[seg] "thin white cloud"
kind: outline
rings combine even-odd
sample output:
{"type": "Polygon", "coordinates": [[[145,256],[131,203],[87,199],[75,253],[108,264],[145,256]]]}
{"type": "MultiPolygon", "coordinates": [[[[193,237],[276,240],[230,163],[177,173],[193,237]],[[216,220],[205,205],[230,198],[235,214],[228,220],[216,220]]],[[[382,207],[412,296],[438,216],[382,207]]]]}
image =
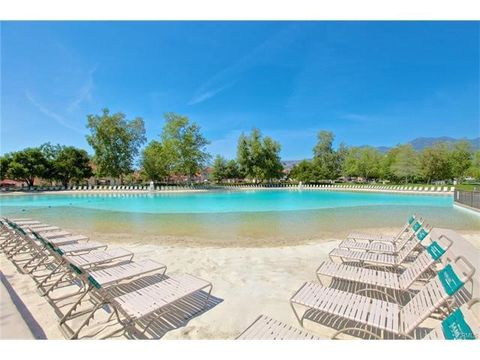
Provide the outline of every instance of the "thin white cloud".
{"type": "Polygon", "coordinates": [[[355,122],[363,123],[370,122],[374,121],[375,119],[373,116],[364,114],[352,113],[346,113],[339,116],[338,117],[338,118],[348,120],[355,122]]]}
{"type": "Polygon", "coordinates": [[[92,92],[94,88],[94,82],[93,75],[96,70],[96,66],[88,72],[87,78],[84,84],[80,88],[77,93],[75,97],[70,103],[67,108],[68,112],[72,112],[78,108],[80,104],[87,100],[91,100],[92,96],[92,92]]]}
{"type": "Polygon", "coordinates": [[[193,97],[187,104],[188,105],[192,105],[200,103],[213,97],[228,88],[232,86],[233,86],[236,81],[234,81],[229,84],[220,87],[220,88],[208,90],[193,97]]]}
{"type": "Polygon", "coordinates": [[[53,111],[49,109],[39,102],[27,91],[26,90],[25,95],[29,102],[42,113],[52,119],[60,125],[71,130],[81,134],[84,134],[85,132],[68,123],[69,122],[65,120],[65,118],[53,111]]]}
{"type": "Polygon", "coordinates": [[[239,137],[242,132],[241,130],[233,130],[226,134],[223,138],[215,139],[207,146],[208,151],[214,156],[219,154],[229,159],[232,159],[236,157],[237,146],[239,137]]]}
{"type": "Polygon", "coordinates": [[[250,52],[229,66],[218,72],[202,84],[194,93],[193,98],[186,104],[191,105],[195,105],[212,98],[235,84],[241,78],[241,74],[245,72],[257,64],[261,61],[265,61],[289,45],[293,41],[297,34],[298,28],[292,25],[274,35],[255,48],[250,52]]]}

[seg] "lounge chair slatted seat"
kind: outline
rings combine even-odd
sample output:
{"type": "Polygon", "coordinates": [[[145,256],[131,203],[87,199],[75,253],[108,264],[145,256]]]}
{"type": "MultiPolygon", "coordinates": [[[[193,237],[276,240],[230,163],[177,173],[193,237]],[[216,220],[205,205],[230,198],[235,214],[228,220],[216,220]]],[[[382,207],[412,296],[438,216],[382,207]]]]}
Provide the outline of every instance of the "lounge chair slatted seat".
{"type": "Polygon", "coordinates": [[[41,233],[55,231],[57,232],[62,230],[58,227],[54,226],[38,225],[40,226],[25,226],[24,228],[27,233],[33,231],[35,231],[41,233]]]}
{"type": "Polygon", "coordinates": [[[76,331],[67,330],[66,326],[60,328],[64,331],[69,331],[67,336],[73,339],[78,338],[80,332],[90,321],[94,316],[95,312],[107,305],[113,307],[116,316],[121,328],[105,336],[105,338],[122,331],[127,331],[142,335],[152,324],[152,319],[146,322],[146,324],[141,324],[142,320],[148,317],[151,318],[163,310],[158,316],[161,316],[168,312],[170,308],[174,308],[175,303],[199,291],[208,289],[207,297],[203,305],[203,309],[207,306],[213,285],[209,282],[189,274],[185,274],[175,276],[165,279],[160,282],[142,288],[116,297],[103,297],[76,331]],[[141,332],[136,325],[143,328],[141,332]]]}
{"type": "Polygon", "coordinates": [[[115,248],[102,251],[93,251],[89,253],[80,255],[76,255],[68,256],[67,261],[79,269],[83,270],[83,269],[113,261],[125,258],[133,258],[133,253],[125,249],[121,248],[115,248]]]}
{"type": "Polygon", "coordinates": [[[25,221],[34,221],[33,219],[29,218],[9,218],[9,222],[10,221],[14,223],[25,221]]]}
{"type": "Polygon", "coordinates": [[[346,239],[340,243],[339,247],[349,249],[358,249],[360,250],[371,251],[389,253],[395,253],[397,250],[395,244],[391,243],[383,242],[373,242],[369,243],[365,242],[360,242],[350,239],[346,239]]]}
{"type": "MultiPolygon", "coordinates": [[[[153,273],[157,272],[164,276],[167,266],[152,260],[146,259],[147,260],[132,261],[111,267],[84,272],[83,274],[77,274],[86,285],[86,289],[82,296],[73,303],[69,310],[62,314],[59,323],[60,327],[68,337],[77,335],[81,328],[75,331],[66,323],[72,318],[77,316],[75,311],[82,301],[85,296],[93,292],[93,297],[103,301],[102,298],[110,297],[110,292],[104,290],[109,290],[113,287],[130,280],[141,277],[149,273],[153,273]]],[[[85,314],[90,311],[84,311],[85,314]]]]}
{"type": "Polygon", "coordinates": [[[321,264],[317,271],[317,277],[322,276],[327,276],[353,282],[359,282],[365,284],[398,290],[408,290],[413,283],[423,274],[434,265],[441,256],[449,249],[453,242],[444,235],[434,242],[424,251],[400,274],[385,271],[375,270],[358,266],[353,266],[326,261],[321,264]]]}
{"type": "MultiPolygon", "coordinates": [[[[312,309],[352,320],[365,325],[370,325],[376,328],[407,337],[427,318],[442,306],[473,276],[475,269],[466,259],[460,256],[452,264],[448,264],[435,278],[431,280],[401,309],[398,304],[375,299],[360,295],[322,286],[320,283],[306,282],[292,297],[290,301],[295,315],[303,327],[303,317],[299,316],[294,305],[300,305],[312,309]]],[[[351,328],[338,331],[333,337],[352,329],[351,328]]],[[[357,331],[361,331],[360,327],[357,331]]]]}
{"type": "Polygon", "coordinates": [[[113,298],[111,302],[121,312],[131,319],[139,319],[172,303],[198,291],[211,286],[211,283],[189,274],[181,274],[183,275],[174,276],[160,282],[140,289],[136,291],[113,298]]]}
{"type": "Polygon", "coordinates": [[[144,260],[139,260],[104,269],[91,271],[88,273],[89,279],[93,280],[96,286],[104,288],[112,285],[129,278],[135,277],[158,270],[167,270],[165,265],[149,259],[144,260]]]}
{"type": "Polygon", "coordinates": [[[63,237],[72,235],[71,234],[71,233],[67,231],[59,230],[61,231],[57,231],[39,232],[39,233],[41,236],[47,239],[51,239],[63,237]]]}
{"type": "Polygon", "coordinates": [[[57,258],[58,263],[54,270],[49,273],[42,281],[38,283],[37,288],[40,294],[51,299],[49,294],[56,289],[59,284],[67,275],[72,274],[72,269],[74,274],[80,275],[91,269],[94,269],[100,266],[112,266],[121,262],[127,262],[132,261],[134,254],[129,251],[122,248],[114,248],[116,249],[94,250],[80,254],[75,253],[65,254],[60,254],[54,251],[52,255],[57,258]],[[52,284],[46,283],[55,275],[60,275],[56,281],[52,284]]]}
{"type": "Polygon", "coordinates": [[[11,221],[14,223],[18,226],[24,226],[40,224],[42,223],[40,221],[28,220],[22,220],[18,221],[11,221]]]}
{"type": "Polygon", "coordinates": [[[320,338],[305,331],[273,319],[264,315],[260,315],[245,331],[236,338],[238,340],[320,340],[320,338]]]}
{"type": "Polygon", "coordinates": [[[367,251],[379,252],[391,254],[397,254],[407,243],[410,240],[421,230],[420,223],[419,221],[413,228],[409,229],[399,236],[398,235],[395,243],[377,241],[365,242],[348,239],[345,240],[340,243],[339,248],[352,249],[367,251]]]}
{"type": "Polygon", "coordinates": [[[402,249],[396,255],[371,252],[359,251],[345,249],[339,248],[332,250],[329,255],[331,259],[333,257],[338,257],[342,259],[342,262],[345,259],[353,260],[380,265],[397,266],[401,264],[407,257],[417,246],[419,242],[415,239],[413,239],[408,241],[402,249]]]}
{"type": "Polygon", "coordinates": [[[95,242],[86,242],[84,243],[72,243],[67,245],[59,246],[58,245],[58,250],[63,254],[72,254],[72,253],[88,251],[96,250],[107,247],[107,245],[101,243],[95,242]]]}
{"type": "Polygon", "coordinates": [[[347,239],[356,240],[366,241],[385,242],[394,243],[408,231],[411,231],[416,222],[417,222],[421,225],[424,221],[416,215],[411,215],[402,228],[395,236],[379,234],[357,233],[358,232],[350,233],[347,237],[347,239]]]}
{"type": "Polygon", "coordinates": [[[347,237],[348,239],[359,240],[383,241],[386,242],[394,242],[395,240],[395,236],[384,235],[380,234],[374,234],[354,233],[350,233],[347,237]]]}
{"type": "Polygon", "coordinates": [[[53,246],[57,247],[66,245],[79,242],[82,241],[87,241],[89,237],[82,235],[72,235],[68,236],[51,239],[48,239],[48,242],[52,244],[53,246]]]}

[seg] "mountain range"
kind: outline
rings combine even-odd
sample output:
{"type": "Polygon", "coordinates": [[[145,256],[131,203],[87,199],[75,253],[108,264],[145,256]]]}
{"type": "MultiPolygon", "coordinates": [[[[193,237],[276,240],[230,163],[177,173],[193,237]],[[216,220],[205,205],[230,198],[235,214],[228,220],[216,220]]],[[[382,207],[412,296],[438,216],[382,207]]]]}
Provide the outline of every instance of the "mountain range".
{"type": "MultiPolygon", "coordinates": [[[[420,137],[406,143],[411,145],[415,150],[420,151],[427,147],[431,146],[439,142],[446,142],[452,144],[464,140],[468,141],[471,145],[473,150],[480,150],[480,137],[470,139],[466,138],[458,139],[450,137],[444,136],[442,137],[420,137]]],[[[385,146],[377,146],[376,149],[383,153],[387,152],[392,148],[385,146]]],[[[366,145],[360,147],[366,147],[366,145]]]]}
{"type": "MultiPolygon", "coordinates": [[[[455,143],[463,140],[467,140],[471,145],[473,150],[480,150],[480,137],[470,139],[466,138],[461,139],[444,136],[442,137],[420,137],[410,141],[406,144],[410,144],[415,150],[420,151],[427,147],[431,146],[436,143],[440,142],[455,143]]],[[[282,162],[287,169],[291,168],[302,160],[286,160],[282,162]]],[[[383,153],[387,152],[393,147],[381,146],[376,147],[376,149],[383,153]]],[[[366,147],[366,145],[360,147],[366,147]]]]}
{"type": "MultiPolygon", "coordinates": [[[[450,137],[444,136],[442,137],[420,137],[413,140],[409,142],[413,147],[416,151],[422,150],[426,147],[432,146],[434,144],[438,142],[442,142],[455,143],[463,140],[467,140],[471,145],[474,150],[480,150],[480,137],[470,139],[466,138],[461,139],[457,139],[450,137]]],[[[388,151],[389,147],[379,147],[384,148],[388,151]]]]}

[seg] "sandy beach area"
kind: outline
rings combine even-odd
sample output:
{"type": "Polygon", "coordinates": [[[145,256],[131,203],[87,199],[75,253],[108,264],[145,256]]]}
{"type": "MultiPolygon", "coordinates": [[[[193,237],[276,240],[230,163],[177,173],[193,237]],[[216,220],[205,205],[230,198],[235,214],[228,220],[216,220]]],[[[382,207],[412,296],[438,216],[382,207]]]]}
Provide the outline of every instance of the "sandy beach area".
{"type": "MultiPolygon", "coordinates": [[[[191,319],[183,326],[165,333],[161,339],[233,339],[260,315],[264,314],[292,325],[299,326],[289,305],[289,298],[305,281],[316,280],[315,271],[331,250],[338,245],[340,239],[319,239],[310,243],[293,246],[255,247],[192,247],[179,245],[167,245],[143,244],[137,240],[116,242],[114,238],[105,237],[100,240],[107,243],[110,247],[119,246],[134,252],[136,259],[149,258],[156,260],[168,266],[167,275],[189,273],[205,279],[213,283],[212,293],[215,304],[207,311],[191,319]]],[[[1,254],[1,269],[6,279],[45,334],[48,339],[64,339],[57,325],[57,319],[51,306],[34,290],[35,284],[29,276],[19,274],[15,267],[1,254]]],[[[12,337],[10,331],[14,332],[15,337],[25,338],[32,337],[27,332],[19,330],[17,323],[18,315],[13,308],[2,306],[1,338],[12,337]]],[[[461,231],[461,235],[480,250],[480,231],[461,231]]],[[[314,330],[317,335],[327,336],[333,333],[331,329],[316,326],[314,330]]],[[[393,228],[386,233],[396,233],[393,228]]]]}

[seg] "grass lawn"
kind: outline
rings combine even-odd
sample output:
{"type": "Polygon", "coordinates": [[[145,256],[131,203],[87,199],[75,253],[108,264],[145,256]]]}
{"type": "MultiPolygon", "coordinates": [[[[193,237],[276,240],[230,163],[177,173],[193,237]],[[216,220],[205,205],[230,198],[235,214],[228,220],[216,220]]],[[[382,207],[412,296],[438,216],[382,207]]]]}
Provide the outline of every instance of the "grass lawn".
{"type": "Polygon", "coordinates": [[[472,191],[476,188],[477,191],[480,191],[480,184],[461,184],[456,186],[456,189],[466,191],[472,191]]]}

